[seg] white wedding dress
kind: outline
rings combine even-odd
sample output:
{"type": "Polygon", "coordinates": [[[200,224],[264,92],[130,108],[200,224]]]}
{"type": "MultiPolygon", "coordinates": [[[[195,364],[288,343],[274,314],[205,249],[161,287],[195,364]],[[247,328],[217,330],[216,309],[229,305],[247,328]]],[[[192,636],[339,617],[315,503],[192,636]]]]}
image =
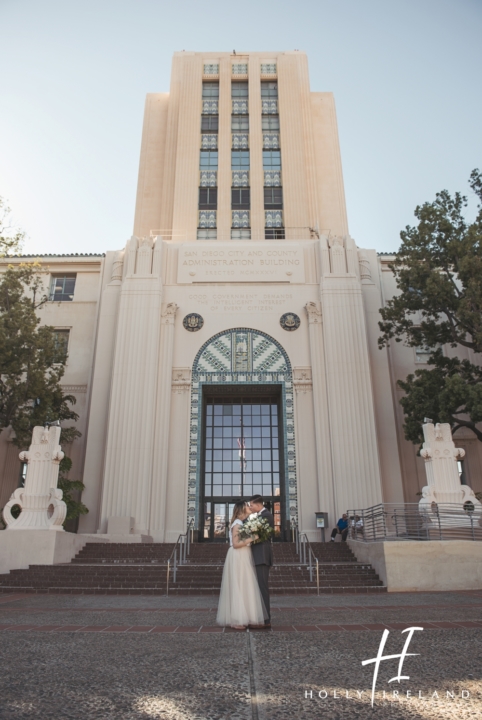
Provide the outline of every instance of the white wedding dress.
{"type": "Polygon", "coordinates": [[[216,622],[224,626],[258,624],[263,624],[266,616],[263,601],[259,589],[251,548],[247,546],[237,549],[233,548],[232,531],[235,524],[243,525],[240,520],[236,519],[231,527],[229,532],[230,544],[224,567],[216,622]]]}

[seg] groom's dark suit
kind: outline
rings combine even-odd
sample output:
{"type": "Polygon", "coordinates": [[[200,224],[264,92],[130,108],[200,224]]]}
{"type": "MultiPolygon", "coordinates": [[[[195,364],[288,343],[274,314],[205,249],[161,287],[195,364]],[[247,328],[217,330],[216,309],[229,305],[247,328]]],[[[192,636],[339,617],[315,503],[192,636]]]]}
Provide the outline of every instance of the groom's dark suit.
{"type": "MultiPolygon", "coordinates": [[[[273,564],[273,551],[271,541],[265,541],[258,543],[253,543],[251,546],[257,577],[259,587],[268,616],[264,623],[271,624],[269,587],[268,585],[270,568],[273,564]]],[[[274,521],[273,516],[265,507],[258,515],[267,521],[273,529],[274,527],[274,521]]]]}

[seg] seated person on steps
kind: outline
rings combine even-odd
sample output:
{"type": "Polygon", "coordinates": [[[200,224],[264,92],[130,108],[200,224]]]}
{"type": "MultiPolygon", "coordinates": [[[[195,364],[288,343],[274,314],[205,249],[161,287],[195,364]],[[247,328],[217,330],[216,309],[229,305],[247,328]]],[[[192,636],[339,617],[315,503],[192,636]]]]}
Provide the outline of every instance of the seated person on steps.
{"type": "Polygon", "coordinates": [[[338,521],[336,526],[333,530],[331,534],[331,542],[334,542],[337,534],[340,533],[342,537],[342,541],[346,541],[348,532],[348,517],[345,512],[342,517],[338,521]]]}

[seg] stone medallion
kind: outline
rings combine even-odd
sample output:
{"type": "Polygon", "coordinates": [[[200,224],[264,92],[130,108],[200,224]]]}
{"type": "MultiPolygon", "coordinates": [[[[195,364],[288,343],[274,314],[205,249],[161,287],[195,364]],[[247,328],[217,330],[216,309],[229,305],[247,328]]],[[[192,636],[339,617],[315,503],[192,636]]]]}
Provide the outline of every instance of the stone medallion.
{"type": "Polygon", "coordinates": [[[186,330],[190,332],[195,332],[199,330],[203,327],[204,321],[203,317],[196,313],[190,313],[184,317],[183,321],[183,325],[186,330]]]}
{"type": "Polygon", "coordinates": [[[287,331],[294,331],[298,329],[300,325],[300,320],[299,316],[293,313],[286,313],[281,316],[280,320],[280,324],[283,329],[287,331]]]}

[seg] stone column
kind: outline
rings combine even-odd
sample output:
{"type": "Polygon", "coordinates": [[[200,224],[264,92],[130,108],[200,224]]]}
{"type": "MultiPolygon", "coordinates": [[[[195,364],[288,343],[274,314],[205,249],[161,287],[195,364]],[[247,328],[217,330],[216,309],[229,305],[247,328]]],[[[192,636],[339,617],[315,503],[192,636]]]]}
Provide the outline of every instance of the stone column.
{"type": "Polygon", "coordinates": [[[188,505],[188,472],[189,464],[191,369],[187,368],[174,368],[172,372],[170,425],[170,435],[171,439],[167,475],[167,497],[164,542],[175,542],[180,533],[186,532],[188,505]]]}
{"type": "Polygon", "coordinates": [[[289,506],[297,494],[298,516],[298,525],[303,532],[307,532],[310,540],[314,541],[320,539],[315,530],[315,518],[314,514],[320,507],[320,496],[318,483],[313,480],[319,475],[317,461],[318,457],[316,443],[316,428],[315,424],[312,373],[311,367],[293,367],[293,382],[295,394],[296,451],[297,465],[297,487],[293,487],[290,481],[289,486],[289,506]]]}
{"type": "Polygon", "coordinates": [[[127,244],[125,256],[126,270],[120,293],[115,352],[112,375],[108,426],[107,433],[101,519],[101,531],[105,532],[107,520],[111,517],[120,518],[134,518],[134,534],[148,534],[152,475],[152,460],[157,439],[155,435],[156,397],[159,367],[162,360],[159,356],[160,338],[162,242],[160,238],[133,238],[127,244]]]}
{"type": "Polygon", "coordinates": [[[59,464],[64,456],[59,444],[61,428],[56,426],[46,427],[36,426],[33,431],[32,440],[29,450],[21,452],[19,456],[21,461],[28,464],[25,487],[16,489],[3,510],[3,516],[8,530],[50,530],[63,531],[63,524],[68,509],[62,499],[62,491],[57,488],[59,468],[59,464]],[[14,505],[19,505],[21,509],[20,515],[15,519],[10,512],[14,505]]]}
{"type": "Polygon", "coordinates": [[[102,490],[102,479],[109,408],[109,397],[110,393],[120,292],[122,283],[124,250],[114,254],[110,280],[102,292],[99,313],[94,361],[88,426],[87,433],[84,470],[85,486],[82,498],[89,510],[89,514],[79,517],[79,533],[96,533],[99,527],[100,515],[100,501],[102,490]]]}
{"type": "Polygon", "coordinates": [[[356,247],[352,239],[347,238],[331,237],[328,249],[324,237],[320,243],[323,260],[323,274],[321,280],[321,298],[323,314],[323,345],[325,354],[328,403],[329,408],[333,469],[335,508],[337,516],[348,509],[362,509],[383,501],[380,472],[371,373],[366,325],[356,247]]]}
{"type": "MultiPolygon", "coordinates": [[[[312,367],[313,397],[314,408],[318,495],[319,506],[316,510],[328,512],[330,522],[334,520],[335,507],[334,500],[333,477],[329,411],[328,405],[325,354],[323,343],[323,334],[321,306],[319,302],[308,302],[305,307],[308,318],[309,328],[310,351],[312,367]]],[[[309,520],[314,523],[314,517],[309,520]]]]}
{"type": "MultiPolygon", "coordinates": [[[[177,442],[176,437],[172,438],[169,431],[171,404],[171,390],[175,319],[178,306],[174,302],[162,306],[160,329],[161,327],[159,358],[157,372],[157,397],[154,430],[155,442],[153,458],[153,479],[150,502],[150,533],[156,542],[164,542],[166,523],[167,479],[169,448],[171,444],[177,442]]],[[[185,476],[175,481],[185,482],[185,476]]]]}

